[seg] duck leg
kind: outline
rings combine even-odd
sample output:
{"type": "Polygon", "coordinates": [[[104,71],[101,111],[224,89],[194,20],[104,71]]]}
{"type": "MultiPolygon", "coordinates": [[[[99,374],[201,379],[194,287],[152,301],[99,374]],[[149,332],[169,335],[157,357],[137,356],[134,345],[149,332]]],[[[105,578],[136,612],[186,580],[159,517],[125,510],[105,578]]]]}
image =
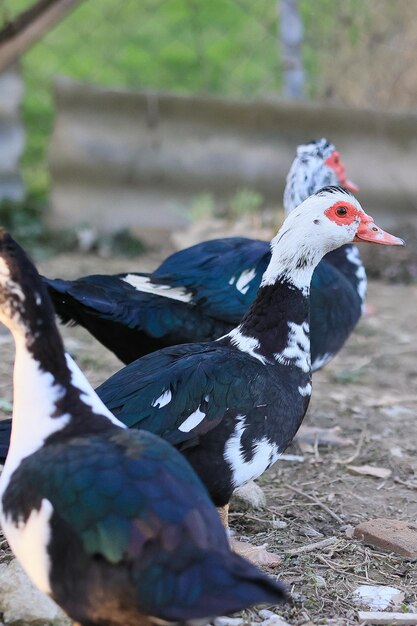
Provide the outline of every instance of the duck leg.
{"type": "Polygon", "coordinates": [[[227,504],[222,507],[217,507],[217,510],[222,524],[226,530],[227,533],[229,529],[228,518],[229,508],[229,504],[227,504]]]}
{"type": "MultiPolygon", "coordinates": [[[[238,554],[258,566],[275,567],[281,565],[282,559],[278,556],[266,550],[266,544],[259,546],[255,546],[247,542],[243,542],[230,537],[229,536],[229,541],[231,549],[238,554]]],[[[218,514],[223,525],[227,531],[229,530],[228,517],[229,506],[228,504],[222,507],[217,507],[218,514]]]]}

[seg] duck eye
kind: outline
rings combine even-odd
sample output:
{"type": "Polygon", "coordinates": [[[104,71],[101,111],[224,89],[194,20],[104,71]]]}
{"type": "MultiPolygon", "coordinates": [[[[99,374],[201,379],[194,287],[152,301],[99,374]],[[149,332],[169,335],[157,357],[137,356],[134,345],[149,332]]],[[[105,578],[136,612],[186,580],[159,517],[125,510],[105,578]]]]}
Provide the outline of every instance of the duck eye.
{"type": "Polygon", "coordinates": [[[347,213],[348,212],[346,207],[342,206],[338,208],[337,207],[336,214],[342,217],[346,215],[347,213]]]}

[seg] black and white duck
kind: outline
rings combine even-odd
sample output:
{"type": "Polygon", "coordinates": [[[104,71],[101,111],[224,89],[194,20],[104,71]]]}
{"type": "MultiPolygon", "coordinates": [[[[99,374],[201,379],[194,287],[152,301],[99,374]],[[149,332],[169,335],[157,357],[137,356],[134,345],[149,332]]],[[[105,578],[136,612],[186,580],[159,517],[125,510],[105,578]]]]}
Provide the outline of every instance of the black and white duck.
{"type": "MultiPolygon", "coordinates": [[[[288,216],[271,244],[271,259],[263,275],[257,296],[239,325],[221,338],[211,342],[187,344],[166,348],[143,357],[123,368],[98,387],[97,392],[108,408],[128,427],[150,430],[179,448],[202,479],[223,518],[227,519],[227,507],[234,489],[259,476],[276,461],[292,440],[304,417],[311,396],[311,372],[309,318],[310,302],[310,283],[315,268],[323,256],[339,246],[356,240],[388,245],[401,245],[403,241],[379,229],[351,193],[341,187],[328,187],[310,197],[288,216]]],[[[235,544],[236,549],[247,550],[235,544]]]]}
{"type": "Polygon", "coordinates": [[[8,234],[0,230],[0,319],[13,333],[15,344],[13,422],[10,449],[0,479],[0,519],[3,531],[14,553],[36,586],[55,600],[73,620],[84,626],[135,626],[168,623],[203,623],[210,617],[244,608],[256,603],[276,603],[285,597],[285,589],[230,550],[226,534],[206,490],[183,456],[168,444],[149,432],[127,430],[102,403],[72,359],[66,355],[55,322],[53,308],[43,282],[24,252],[8,234]]]}

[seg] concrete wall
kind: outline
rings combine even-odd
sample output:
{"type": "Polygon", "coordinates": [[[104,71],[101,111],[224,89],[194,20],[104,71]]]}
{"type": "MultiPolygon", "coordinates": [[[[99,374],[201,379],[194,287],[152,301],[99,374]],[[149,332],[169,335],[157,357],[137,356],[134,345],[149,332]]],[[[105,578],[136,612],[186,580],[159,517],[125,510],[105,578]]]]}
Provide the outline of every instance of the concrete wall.
{"type": "Polygon", "coordinates": [[[155,234],[181,227],[186,221],[184,210],[198,193],[209,191],[220,199],[234,194],[239,187],[257,188],[271,205],[280,205],[287,171],[297,144],[316,137],[327,136],[340,149],[350,177],[361,186],[360,198],[369,211],[390,216],[397,212],[413,212],[417,201],[417,113],[394,114],[361,110],[350,110],[318,105],[267,100],[242,101],[212,97],[175,95],[170,93],[133,92],[82,85],[66,79],[59,79],[56,84],[57,118],[50,151],[50,164],[53,182],[51,222],[56,225],[71,225],[87,222],[105,231],[132,224],[155,234]]]}
{"type": "Polygon", "coordinates": [[[25,135],[20,116],[20,106],[23,95],[23,82],[18,67],[14,66],[0,75],[0,201],[4,199],[22,200],[24,196],[24,188],[19,169],[20,158],[23,152],[25,141],[25,135]]]}

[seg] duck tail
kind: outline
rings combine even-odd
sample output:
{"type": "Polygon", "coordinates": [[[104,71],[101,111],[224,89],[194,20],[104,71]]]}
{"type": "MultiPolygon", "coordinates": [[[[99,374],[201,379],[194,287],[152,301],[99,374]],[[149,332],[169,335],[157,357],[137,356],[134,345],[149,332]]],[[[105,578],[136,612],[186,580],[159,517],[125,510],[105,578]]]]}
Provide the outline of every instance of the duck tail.
{"type": "Polygon", "coordinates": [[[275,605],[289,599],[289,593],[286,587],[283,583],[272,578],[264,573],[248,561],[240,556],[232,552],[229,559],[228,567],[220,568],[218,564],[213,572],[213,578],[219,586],[217,597],[226,603],[222,614],[232,612],[239,611],[254,605],[261,604],[270,604],[275,605]]]}
{"type": "MultiPolygon", "coordinates": [[[[288,592],[284,585],[263,573],[250,563],[233,552],[222,553],[211,553],[196,566],[185,571],[181,577],[181,586],[176,586],[176,592],[172,595],[172,584],[167,585],[168,597],[162,609],[159,596],[159,605],[147,607],[160,617],[169,621],[177,621],[185,623],[193,619],[207,618],[237,612],[259,604],[276,605],[289,598],[288,592]]],[[[146,597],[154,599],[154,589],[150,590],[146,597]]]]}

